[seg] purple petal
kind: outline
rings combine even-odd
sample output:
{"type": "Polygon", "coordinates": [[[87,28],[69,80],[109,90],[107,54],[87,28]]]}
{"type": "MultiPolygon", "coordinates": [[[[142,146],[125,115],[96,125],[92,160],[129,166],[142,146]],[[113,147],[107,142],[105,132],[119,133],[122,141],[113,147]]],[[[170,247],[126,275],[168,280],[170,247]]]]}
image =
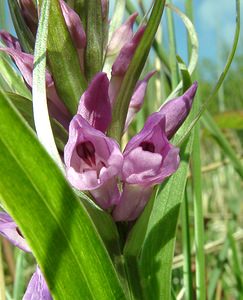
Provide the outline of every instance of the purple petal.
{"type": "Polygon", "coordinates": [[[138,30],[131,40],[132,41],[130,41],[124,45],[114,63],[112,69],[112,75],[109,87],[109,95],[112,106],[113,105],[115,101],[116,97],[118,93],[124,77],[127,70],[134,54],[139,43],[142,37],[145,30],[145,26],[141,26],[138,30]]]}
{"type": "MultiPolygon", "coordinates": [[[[61,101],[57,94],[54,82],[50,73],[46,71],[47,98],[51,101],[48,101],[48,106],[50,110],[50,114],[58,121],[67,129],[71,119],[70,114],[65,106],[61,101]]],[[[1,51],[7,52],[12,58],[23,76],[28,86],[32,89],[33,79],[32,73],[33,71],[33,55],[27,54],[21,51],[16,50],[11,48],[0,48],[0,52],[1,51]]]]}
{"type": "Polygon", "coordinates": [[[52,298],[45,280],[38,266],[37,268],[31,279],[29,283],[26,291],[23,297],[23,300],[52,300],[52,298]]]}
{"type": "Polygon", "coordinates": [[[114,32],[108,45],[107,51],[107,55],[110,56],[117,54],[122,48],[125,44],[131,41],[133,34],[133,26],[135,21],[138,14],[137,13],[133,13],[126,22],[114,32]]]}
{"type": "Polygon", "coordinates": [[[9,54],[15,62],[17,66],[24,78],[27,84],[31,87],[32,87],[32,78],[33,66],[33,62],[34,58],[33,55],[24,53],[21,51],[16,50],[12,48],[0,48],[0,50],[9,54]]]}
{"type": "Polygon", "coordinates": [[[11,243],[24,251],[29,252],[31,252],[26,242],[16,224],[13,220],[8,214],[4,212],[0,212],[0,234],[2,235],[10,241],[11,243]]]}
{"type": "Polygon", "coordinates": [[[87,121],[88,121],[91,126],[103,132],[105,132],[109,125],[111,121],[111,106],[108,94],[109,81],[106,74],[101,72],[96,75],[83,95],[82,95],[78,109],[78,113],[87,121]]]}
{"type": "Polygon", "coordinates": [[[160,113],[154,113],[149,117],[140,133],[139,133],[130,140],[127,145],[124,152],[124,162],[122,172],[122,177],[123,181],[132,184],[139,184],[143,186],[149,186],[161,183],[165,178],[169,176],[177,170],[179,163],[179,149],[170,144],[165,134],[165,116],[160,113]]]}
{"type": "Polygon", "coordinates": [[[21,46],[18,39],[11,35],[11,34],[4,30],[1,30],[0,33],[0,37],[1,39],[8,48],[11,48],[18,51],[22,51],[21,46]]]}
{"type": "Polygon", "coordinates": [[[195,81],[190,88],[181,96],[175,99],[169,101],[162,106],[160,110],[160,113],[165,115],[166,117],[166,125],[165,129],[167,138],[170,139],[176,132],[185,120],[187,117],[191,109],[195,94],[196,94],[197,89],[198,85],[195,81]]]}
{"type": "Polygon", "coordinates": [[[131,40],[123,46],[117,58],[112,67],[112,75],[121,76],[123,76],[126,72],[128,68],[133,56],[142,37],[144,33],[146,26],[141,26],[131,40]]]}
{"type": "Polygon", "coordinates": [[[135,88],[135,90],[132,97],[130,102],[127,116],[126,120],[125,127],[124,131],[126,131],[128,127],[132,121],[135,115],[142,107],[144,100],[149,79],[156,73],[156,71],[152,71],[146,75],[144,79],[138,82],[135,88]]]}
{"type": "Polygon", "coordinates": [[[74,44],[77,49],[78,52],[81,69],[83,72],[84,70],[84,50],[86,46],[86,34],[85,32],[79,16],[74,10],[69,7],[65,1],[61,0],[59,0],[62,12],[63,15],[70,34],[72,38],[74,44]]]}
{"type": "Polygon", "coordinates": [[[113,211],[112,214],[113,219],[118,222],[119,221],[132,221],[134,220],[140,215],[144,208],[147,202],[150,197],[153,190],[153,187],[145,187],[137,185],[125,184],[124,183],[123,190],[120,201],[113,211]]]}
{"type": "Polygon", "coordinates": [[[119,200],[119,195],[116,180],[113,179],[120,174],[123,161],[123,157],[118,145],[113,139],[106,137],[101,131],[94,129],[81,115],[76,115],[70,123],[69,134],[69,139],[64,151],[64,159],[66,166],[67,178],[74,187],[80,190],[88,190],[93,194],[97,203],[104,209],[110,207],[119,200]]]}
{"type": "Polygon", "coordinates": [[[68,6],[64,0],[59,0],[63,15],[67,26],[71,36],[75,45],[78,49],[84,49],[86,45],[86,34],[80,19],[77,13],[72,9],[68,6]]]}

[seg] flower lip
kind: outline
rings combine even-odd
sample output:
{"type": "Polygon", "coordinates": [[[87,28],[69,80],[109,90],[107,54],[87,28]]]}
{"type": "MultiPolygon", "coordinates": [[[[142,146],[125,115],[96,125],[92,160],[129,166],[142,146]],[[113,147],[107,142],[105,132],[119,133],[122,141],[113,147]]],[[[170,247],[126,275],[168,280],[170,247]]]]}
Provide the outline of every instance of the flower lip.
{"type": "Polygon", "coordinates": [[[91,167],[96,165],[95,152],[95,148],[92,142],[88,141],[87,141],[79,143],[76,147],[76,151],[79,157],[86,163],[91,167]]]}
{"type": "Polygon", "coordinates": [[[179,164],[179,150],[170,144],[165,134],[165,116],[159,113],[155,113],[149,117],[144,127],[140,133],[131,139],[124,151],[124,162],[122,172],[122,181],[131,184],[137,184],[143,186],[151,186],[160,183],[177,169],[179,164]]]}

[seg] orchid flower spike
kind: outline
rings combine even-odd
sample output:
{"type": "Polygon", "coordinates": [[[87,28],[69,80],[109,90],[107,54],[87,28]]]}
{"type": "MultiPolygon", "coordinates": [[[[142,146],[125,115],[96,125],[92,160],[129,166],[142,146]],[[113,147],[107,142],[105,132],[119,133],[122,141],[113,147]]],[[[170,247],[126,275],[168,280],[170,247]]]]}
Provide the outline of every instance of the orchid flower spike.
{"type": "Polygon", "coordinates": [[[151,195],[154,186],[161,183],[176,171],[179,165],[180,160],[179,155],[179,149],[170,144],[168,139],[172,137],[187,117],[190,111],[197,87],[197,83],[194,83],[182,96],[170,101],[163,106],[160,111],[153,114],[148,118],[142,130],[128,142],[123,154],[124,160],[122,171],[122,175],[123,189],[119,203],[114,209],[112,214],[115,221],[130,221],[134,220],[140,215],[151,195]]]}

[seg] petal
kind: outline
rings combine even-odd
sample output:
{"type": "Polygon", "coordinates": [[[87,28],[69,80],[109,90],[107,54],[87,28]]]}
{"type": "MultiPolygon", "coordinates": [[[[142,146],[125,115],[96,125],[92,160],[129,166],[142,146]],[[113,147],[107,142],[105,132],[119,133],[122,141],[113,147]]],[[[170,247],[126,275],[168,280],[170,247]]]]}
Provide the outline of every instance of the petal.
{"type": "Polygon", "coordinates": [[[78,109],[78,114],[80,114],[84,119],[88,121],[91,126],[103,132],[105,132],[109,125],[111,121],[111,105],[109,100],[108,91],[109,81],[105,73],[100,72],[96,75],[83,95],[82,95],[78,109]]]}
{"type": "Polygon", "coordinates": [[[59,0],[63,15],[67,26],[73,41],[77,49],[84,49],[86,45],[86,34],[78,14],[72,9],[68,6],[64,0],[59,0]]]}
{"type": "Polygon", "coordinates": [[[114,63],[112,67],[112,74],[110,83],[109,88],[109,95],[112,106],[113,105],[115,101],[116,97],[118,93],[124,77],[127,70],[134,54],[139,43],[142,37],[146,27],[145,26],[141,26],[133,37],[129,42],[124,45],[114,63]]]}
{"type": "Polygon", "coordinates": [[[198,85],[195,81],[190,88],[181,96],[175,99],[171,100],[166,103],[161,107],[160,112],[166,116],[166,136],[167,136],[169,140],[176,132],[185,120],[190,112],[197,89],[198,85]]]}
{"type": "Polygon", "coordinates": [[[24,53],[24,52],[11,48],[2,48],[1,46],[0,51],[3,51],[9,54],[14,61],[24,78],[27,84],[31,87],[32,87],[32,82],[33,62],[34,58],[33,55],[24,53]]]}
{"type": "MultiPolygon", "coordinates": [[[[50,73],[46,71],[47,96],[49,100],[48,105],[50,112],[51,116],[52,116],[58,121],[67,129],[71,118],[70,114],[65,106],[61,101],[57,94],[54,82],[50,73]]],[[[16,50],[11,48],[0,48],[0,52],[1,51],[7,52],[12,58],[23,76],[28,86],[32,88],[33,80],[32,71],[33,73],[33,55],[27,54],[21,51],[16,50]]]]}
{"type": "Polygon", "coordinates": [[[0,212],[0,234],[2,235],[10,241],[11,243],[24,251],[29,252],[31,252],[26,242],[18,228],[16,224],[13,220],[8,214],[4,212],[0,212]]]}
{"type": "Polygon", "coordinates": [[[4,30],[1,30],[0,33],[0,37],[1,39],[8,48],[10,48],[14,49],[18,51],[22,51],[21,46],[18,39],[11,35],[11,34],[4,30]]]}
{"type": "Polygon", "coordinates": [[[160,172],[161,167],[163,160],[163,156],[157,153],[152,153],[148,151],[144,151],[141,147],[137,147],[131,151],[125,156],[122,175],[123,176],[123,180],[129,183],[134,183],[132,184],[138,183],[145,184],[147,178],[155,176],[160,172]]]}
{"type": "Polygon", "coordinates": [[[23,300],[52,300],[52,298],[44,278],[38,266],[37,268],[31,279],[29,283],[26,291],[23,297],[23,300]]]}
{"type": "Polygon", "coordinates": [[[103,209],[105,210],[119,203],[120,199],[120,194],[117,185],[117,179],[118,178],[112,177],[103,184],[100,188],[90,191],[91,195],[95,198],[95,202],[103,209]]]}
{"type": "Polygon", "coordinates": [[[132,221],[134,220],[140,215],[144,208],[151,195],[153,188],[151,187],[142,187],[138,185],[134,185],[126,184],[123,186],[123,190],[119,204],[115,207],[112,213],[112,216],[115,221],[132,221]]]}
{"type": "Polygon", "coordinates": [[[112,67],[112,75],[115,76],[113,75],[121,76],[125,74],[139,43],[144,33],[146,26],[141,26],[131,40],[123,46],[117,58],[112,67]]]}
{"type": "Polygon", "coordinates": [[[117,202],[118,200],[116,177],[120,174],[123,162],[123,157],[118,145],[113,139],[107,137],[100,131],[95,129],[84,119],[80,115],[76,115],[70,123],[69,134],[69,139],[64,151],[64,159],[66,166],[67,178],[74,187],[80,190],[87,190],[92,192],[95,198],[97,196],[97,203],[104,208],[117,202]],[[78,146],[87,142],[93,146],[92,153],[93,157],[89,159],[87,156],[87,162],[78,154],[77,147],[78,146]],[[111,180],[115,178],[115,182],[111,180]]]}
{"type": "Polygon", "coordinates": [[[112,56],[118,53],[126,43],[131,41],[133,34],[133,26],[135,21],[138,14],[139,13],[133,13],[126,22],[114,32],[108,45],[107,52],[107,56],[112,56]]]}
{"type": "Polygon", "coordinates": [[[132,121],[135,115],[142,107],[144,100],[149,79],[156,73],[156,71],[152,71],[146,75],[144,79],[138,82],[135,88],[135,90],[132,97],[130,102],[127,116],[126,120],[125,127],[124,131],[126,131],[128,127],[132,121]]]}
{"type": "Polygon", "coordinates": [[[124,162],[122,172],[122,180],[127,183],[132,184],[137,184],[148,187],[163,182],[165,178],[169,176],[175,172],[179,165],[179,149],[170,144],[165,134],[165,116],[160,113],[155,113],[149,117],[140,133],[133,137],[126,146],[124,153],[124,162]]]}

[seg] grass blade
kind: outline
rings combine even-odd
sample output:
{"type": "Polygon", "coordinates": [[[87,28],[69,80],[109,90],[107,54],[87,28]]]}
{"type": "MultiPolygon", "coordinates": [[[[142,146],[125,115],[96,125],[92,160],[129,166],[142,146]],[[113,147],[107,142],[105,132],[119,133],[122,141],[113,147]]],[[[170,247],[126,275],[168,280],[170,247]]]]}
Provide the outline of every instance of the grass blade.
{"type": "Polygon", "coordinates": [[[34,119],[37,135],[40,141],[49,154],[54,159],[61,169],[63,169],[63,164],[58,153],[57,149],[53,135],[48,111],[46,93],[46,80],[45,76],[46,68],[46,49],[47,45],[48,25],[50,9],[50,0],[43,0],[40,19],[37,35],[34,57],[33,84],[32,95],[33,93],[33,109],[34,119]]]}
{"type": "Polygon", "coordinates": [[[236,0],[236,25],[233,44],[229,54],[224,68],[219,78],[209,96],[202,106],[200,110],[190,125],[187,130],[178,142],[178,145],[182,143],[187,137],[190,132],[207,108],[210,102],[214,99],[218,92],[228,72],[234,57],[237,47],[239,39],[240,33],[240,0],[236,0]]]}
{"type": "Polygon", "coordinates": [[[63,17],[58,0],[52,0],[50,3],[50,12],[48,36],[48,60],[50,67],[58,93],[62,100],[73,115],[76,114],[79,100],[81,95],[87,87],[87,83],[81,71],[80,65],[77,52],[74,46],[63,17]]]}

